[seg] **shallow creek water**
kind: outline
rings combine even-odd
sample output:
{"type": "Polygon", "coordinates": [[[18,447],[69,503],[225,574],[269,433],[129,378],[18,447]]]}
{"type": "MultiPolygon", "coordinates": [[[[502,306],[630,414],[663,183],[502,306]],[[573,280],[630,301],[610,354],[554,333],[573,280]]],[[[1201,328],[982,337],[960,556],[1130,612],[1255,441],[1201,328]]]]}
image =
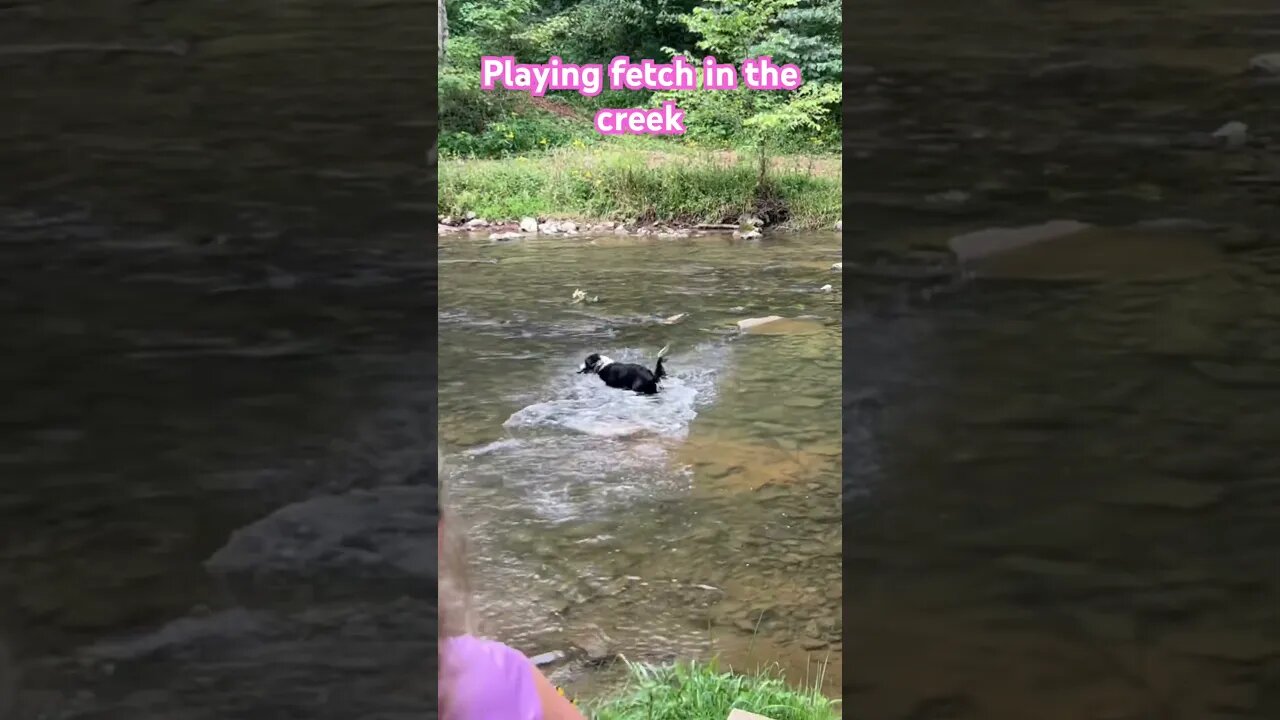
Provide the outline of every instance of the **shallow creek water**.
{"type": "Polygon", "coordinates": [[[568,650],[572,661],[552,673],[573,689],[590,694],[615,673],[579,673],[571,649],[603,631],[613,651],[635,660],[718,657],[737,668],[781,664],[790,676],[812,680],[827,666],[828,691],[837,692],[840,662],[839,371],[839,235],[775,235],[759,243],[718,235],[680,239],[574,237],[495,243],[481,237],[448,240],[441,251],[440,430],[460,515],[472,528],[478,602],[499,636],[533,652],[568,650]],[[671,347],[661,394],[648,398],[607,388],[596,376],[574,373],[590,352],[649,365],[663,344],[671,347]],[[741,333],[737,320],[775,314],[792,321],[741,333]],[[578,288],[588,300],[572,301],[578,288]]]}
{"type": "MultiPolygon", "coordinates": [[[[846,242],[844,540],[847,715],[870,718],[1251,718],[1280,718],[1280,455],[1280,314],[1278,79],[1248,70],[1251,57],[1280,50],[1280,15],[1274,3],[1239,0],[1221,2],[911,3],[870,1],[846,10],[846,59],[861,66],[845,76],[846,242]],[[951,281],[948,240],[993,227],[1024,227],[1010,237],[1035,235],[1056,219],[1098,226],[973,263],[973,278],[951,281]],[[1213,132],[1233,120],[1248,125],[1246,141],[1231,147],[1213,132]]],[[[996,245],[991,233],[958,243],[972,253],[996,245]]]]}

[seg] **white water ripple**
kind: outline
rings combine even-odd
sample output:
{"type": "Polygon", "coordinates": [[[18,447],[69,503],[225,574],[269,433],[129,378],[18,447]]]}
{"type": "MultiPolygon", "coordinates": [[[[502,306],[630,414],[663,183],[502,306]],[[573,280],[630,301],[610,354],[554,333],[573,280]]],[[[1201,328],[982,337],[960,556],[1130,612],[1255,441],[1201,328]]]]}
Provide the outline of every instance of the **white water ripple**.
{"type": "MultiPolygon", "coordinates": [[[[725,346],[708,344],[668,359],[669,373],[658,395],[648,397],[607,387],[597,376],[574,374],[582,359],[568,357],[557,363],[541,399],[517,411],[504,424],[510,436],[467,452],[459,458],[458,481],[467,486],[464,504],[478,515],[481,509],[507,506],[514,511],[530,512],[553,522],[610,515],[637,502],[686,491],[691,476],[688,468],[671,463],[671,449],[685,438],[698,412],[714,400],[717,378],[723,371],[729,352],[725,346]]],[[[640,350],[607,351],[618,361],[647,362],[640,350]]]]}
{"type": "MultiPolygon", "coordinates": [[[[509,429],[541,428],[567,430],[575,433],[605,438],[633,437],[646,435],[683,439],[699,410],[713,401],[717,376],[725,361],[726,347],[706,344],[688,354],[668,358],[666,362],[668,373],[657,396],[644,396],[607,387],[596,375],[576,375],[572,370],[581,360],[566,362],[563,375],[552,379],[549,387],[551,398],[525,407],[511,415],[503,426],[509,429]]],[[[620,362],[635,362],[651,367],[655,358],[635,349],[625,349],[609,356],[620,362]]]]}

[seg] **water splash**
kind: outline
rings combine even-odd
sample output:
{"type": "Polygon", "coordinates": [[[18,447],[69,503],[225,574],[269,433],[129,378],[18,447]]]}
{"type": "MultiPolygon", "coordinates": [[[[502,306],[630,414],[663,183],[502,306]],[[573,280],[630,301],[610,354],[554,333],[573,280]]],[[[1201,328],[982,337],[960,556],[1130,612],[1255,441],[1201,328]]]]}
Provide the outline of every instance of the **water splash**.
{"type": "MultiPolygon", "coordinates": [[[[714,400],[717,379],[727,362],[728,347],[708,343],[667,361],[670,373],[657,396],[643,396],[606,387],[597,376],[572,373],[580,360],[564,358],[542,394],[550,398],[536,401],[513,413],[504,424],[511,436],[468,451],[459,460],[459,482],[466,485],[466,505],[478,511],[472,515],[493,515],[480,509],[499,507],[554,523],[609,515],[617,510],[687,490],[691,475],[690,469],[671,460],[671,450],[684,439],[699,410],[714,400]]],[[[613,354],[621,362],[646,362],[643,351],[626,348],[613,354]]]]}
{"type": "MultiPolygon", "coordinates": [[[[717,374],[724,363],[726,350],[723,346],[703,345],[687,355],[670,358],[666,361],[669,373],[657,396],[643,396],[607,387],[597,376],[572,374],[568,369],[575,366],[575,361],[565,361],[565,374],[552,380],[551,389],[552,399],[534,403],[514,413],[503,425],[509,429],[554,429],[605,438],[651,436],[683,439],[699,409],[713,401],[717,374]]],[[[655,360],[642,351],[626,349],[616,354],[618,362],[634,362],[651,366],[655,360]]]]}

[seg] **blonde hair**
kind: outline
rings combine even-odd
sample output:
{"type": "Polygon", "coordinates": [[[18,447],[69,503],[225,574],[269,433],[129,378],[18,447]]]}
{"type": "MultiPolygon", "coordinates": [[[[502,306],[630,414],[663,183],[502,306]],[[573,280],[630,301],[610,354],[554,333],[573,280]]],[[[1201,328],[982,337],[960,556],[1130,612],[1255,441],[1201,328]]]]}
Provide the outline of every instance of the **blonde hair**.
{"type": "Polygon", "coordinates": [[[440,718],[449,719],[449,701],[454,671],[444,655],[445,639],[475,633],[477,629],[472,608],[467,561],[467,545],[465,528],[449,511],[445,466],[442,452],[438,451],[438,506],[439,510],[438,539],[438,595],[437,602],[438,624],[438,710],[440,718]]]}
{"type": "Polygon", "coordinates": [[[440,637],[444,638],[473,633],[477,629],[472,608],[467,560],[467,541],[465,528],[458,518],[449,510],[449,494],[443,454],[440,452],[438,462],[439,548],[438,598],[440,637]]]}

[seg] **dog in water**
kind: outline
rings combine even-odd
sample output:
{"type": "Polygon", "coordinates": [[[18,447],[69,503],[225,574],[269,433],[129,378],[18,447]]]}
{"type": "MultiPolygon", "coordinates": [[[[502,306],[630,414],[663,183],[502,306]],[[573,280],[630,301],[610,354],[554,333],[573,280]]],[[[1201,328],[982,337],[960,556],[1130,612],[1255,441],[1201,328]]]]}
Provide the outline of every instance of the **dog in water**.
{"type": "Polygon", "coordinates": [[[588,355],[579,370],[579,374],[595,373],[611,388],[630,390],[640,394],[652,395],[659,392],[658,384],[667,375],[662,362],[668,350],[668,345],[659,351],[655,367],[652,371],[642,365],[631,363],[619,363],[606,356],[595,353],[588,355]]]}

